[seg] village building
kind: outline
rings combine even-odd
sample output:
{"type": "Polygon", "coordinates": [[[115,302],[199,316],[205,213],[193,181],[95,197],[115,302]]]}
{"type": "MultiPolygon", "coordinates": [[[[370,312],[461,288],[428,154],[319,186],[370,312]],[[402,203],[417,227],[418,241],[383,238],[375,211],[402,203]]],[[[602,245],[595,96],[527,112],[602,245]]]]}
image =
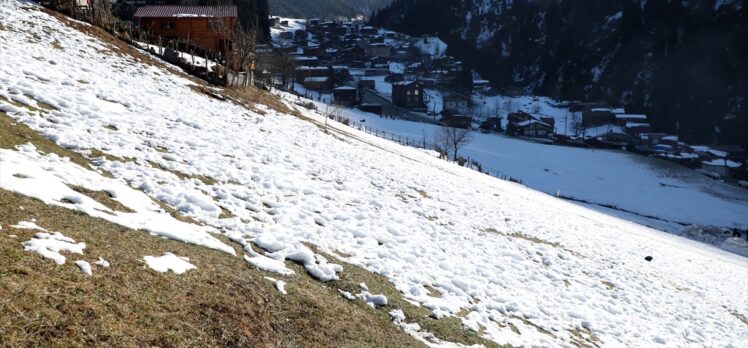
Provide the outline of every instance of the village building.
{"type": "Polygon", "coordinates": [[[647,115],[641,114],[631,114],[619,113],[615,113],[615,124],[622,126],[624,126],[628,123],[647,123],[647,115]]]}
{"type": "Polygon", "coordinates": [[[319,64],[319,59],[316,57],[305,56],[297,55],[298,56],[293,56],[292,59],[294,62],[296,66],[318,66],[319,64]]]}
{"type": "Polygon", "coordinates": [[[311,90],[324,91],[329,91],[333,86],[331,78],[327,77],[308,77],[303,80],[303,86],[307,89],[311,90]]]}
{"type": "Polygon", "coordinates": [[[420,52],[416,47],[410,45],[406,45],[395,49],[391,56],[394,61],[403,62],[412,61],[418,59],[420,52]]]}
{"type": "Polygon", "coordinates": [[[401,73],[389,73],[385,78],[385,82],[395,83],[404,81],[404,75],[401,73]]]}
{"type": "Polygon", "coordinates": [[[178,39],[208,50],[223,52],[232,48],[234,31],[237,24],[237,6],[175,6],[160,5],[139,7],[134,16],[140,29],[167,40],[178,39]]]}
{"type": "Polygon", "coordinates": [[[542,121],[540,117],[523,112],[510,113],[507,117],[507,134],[515,136],[521,136],[535,138],[550,138],[554,133],[554,126],[542,121]]]}
{"type": "Polygon", "coordinates": [[[335,104],[347,107],[351,107],[359,103],[359,96],[358,91],[356,88],[348,86],[342,86],[333,89],[333,100],[335,104]]]}
{"type": "Polygon", "coordinates": [[[479,79],[474,79],[473,82],[473,88],[476,90],[486,90],[490,89],[490,82],[489,80],[479,79]]]}
{"type": "Polygon", "coordinates": [[[592,127],[609,124],[614,124],[616,120],[616,114],[612,112],[612,110],[608,108],[585,108],[581,111],[582,113],[582,125],[587,128],[592,127]]]}
{"type": "Polygon", "coordinates": [[[701,169],[705,171],[719,175],[720,178],[728,178],[732,176],[732,172],[739,169],[742,165],[740,163],[729,160],[725,158],[719,159],[714,159],[702,161],[702,165],[701,169]]]}
{"type": "Polygon", "coordinates": [[[370,103],[363,103],[358,106],[358,108],[362,111],[371,113],[379,115],[383,115],[383,108],[382,104],[370,103]]]}
{"type": "Polygon", "coordinates": [[[310,45],[312,46],[307,46],[303,47],[303,55],[306,56],[320,57],[324,56],[326,52],[324,47],[319,45],[310,45]]]}
{"type": "Polygon", "coordinates": [[[486,132],[501,132],[502,130],[501,118],[499,117],[490,117],[483,121],[480,125],[480,127],[481,131],[486,132]]]}
{"type": "Polygon", "coordinates": [[[650,124],[649,123],[631,122],[626,122],[625,121],[624,126],[625,131],[629,134],[636,135],[644,133],[648,133],[652,132],[652,128],[650,124]]]}
{"type": "Polygon", "coordinates": [[[410,81],[408,82],[401,82],[392,84],[392,103],[400,107],[411,109],[426,109],[426,105],[424,97],[423,84],[417,81],[410,81]]]}
{"type": "Polygon", "coordinates": [[[392,47],[384,43],[373,43],[366,46],[366,56],[371,57],[378,57],[389,58],[392,54],[392,47]]]}
{"type": "Polygon", "coordinates": [[[303,82],[306,78],[313,77],[323,77],[332,78],[333,75],[332,70],[328,67],[318,67],[304,66],[300,66],[295,69],[294,78],[295,76],[296,81],[303,82]]]}
{"type": "Polygon", "coordinates": [[[458,94],[450,94],[443,97],[443,105],[442,109],[444,115],[467,115],[471,114],[472,110],[472,101],[470,97],[458,94]]]}

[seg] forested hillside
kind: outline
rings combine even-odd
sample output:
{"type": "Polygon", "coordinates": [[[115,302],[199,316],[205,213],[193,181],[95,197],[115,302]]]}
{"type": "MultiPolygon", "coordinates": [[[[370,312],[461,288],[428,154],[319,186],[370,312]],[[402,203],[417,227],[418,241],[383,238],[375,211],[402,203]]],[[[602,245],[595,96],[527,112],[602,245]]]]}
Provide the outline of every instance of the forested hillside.
{"type": "Polygon", "coordinates": [[[698,143],[738,143],[748,146],[748,138],[740,131],[748,128],[748,118],[745,101],[748,90],[746,83],[748,55],[748,11],[741,0],[655,1],[626,0],[622,1],[570,0],[537,1],[519,0],[397,0],[389,7],[373,15],[371,22],[410,34],[438,33],[449,45],[450,53],[464,60],[502,90],[551,96],[556,98],[601,101],[616,106],[625,106],[629,112],[648,113],[657,131],[678,133],[686,140],[698,143]]]}
{"type": "Polygon", "coordinates": [[[320,17],[324,18],[335,17],[346,17],[350,18],[362,15],[368,17],[372,12],[385,6],[391,2],[391,0],[318,0],[314,1],[304,0],[270,0],[271,14],[279,16],[297,18],[305,18],[320,17]]]}

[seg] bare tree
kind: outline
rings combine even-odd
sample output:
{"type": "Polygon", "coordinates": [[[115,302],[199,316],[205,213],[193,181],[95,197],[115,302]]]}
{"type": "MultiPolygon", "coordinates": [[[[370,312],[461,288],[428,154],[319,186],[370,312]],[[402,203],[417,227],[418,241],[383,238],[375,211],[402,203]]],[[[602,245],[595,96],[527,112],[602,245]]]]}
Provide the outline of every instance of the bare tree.
{"type": "Polygon", "coordinates": [[[458,155],[458,151],[471,142],[474,135],[471,129],[467,128],[443,127],[437,132],[436,141],[437,145],[441,150],[440,152],[448,156],[452,153],[452,159],[456,160],[458,155]]]}
{"type": "Polygon", "coordinates": [[[100,27],[108,31],[113,32],[115,31],[114,25],[116,18],[114,15],[114,9],[111,0],[95,0],[91,2],[91,7],[90,20],[93,25],[100,27]]]}
{"type": "Polygon", "coordinates": [[[257,44],[258,32],[256,28],[244,28],[240,25],[238,25],[233,37],[234,38],[233,45],[230,55],[232,59],[233,64],[232,68],[236,70],[239,74],[246,73],[245,77],[241,84],[244,87],[253,83],[253,73],[255,62],[255,51],[257,44]]]}
{"type": "MultiPolygon", "coordinates": [[[[273,66],[277,72],[281,79],[281,82],[284,88],[288,88],[289,79],[292,84],[296,83],[295,82],[295,72],[296,66],[295,61],[291,55],[290,55],[281,48],[276,53],[274,56],[274,62],[273,66]]],[[[292,89],[295,86],[291,86],[292,89]]]]}

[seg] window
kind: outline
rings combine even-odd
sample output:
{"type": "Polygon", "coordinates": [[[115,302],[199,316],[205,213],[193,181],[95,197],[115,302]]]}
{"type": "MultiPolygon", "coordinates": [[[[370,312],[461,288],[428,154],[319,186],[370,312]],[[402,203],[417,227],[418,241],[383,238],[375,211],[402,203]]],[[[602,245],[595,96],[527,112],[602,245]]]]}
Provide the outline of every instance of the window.
{"type": "Polygon", "coordinates": [[[419,90],[415,90],[414,93],[414,95],[417,95],[415,96],[419,95],[419,90]]]}
{"type": "Polygon", "coordinates": [[[176,27],[176,23],[172,21],[162,21],[161,24],[161,29],[175,29],[176,27]]]}
{"type": "Polygon", "coordinates": [[[218,20],[209,20],[208,24],[210,29],[217,30],[223,30],[224,28],[224,24],[222,21],[218,20]]]}

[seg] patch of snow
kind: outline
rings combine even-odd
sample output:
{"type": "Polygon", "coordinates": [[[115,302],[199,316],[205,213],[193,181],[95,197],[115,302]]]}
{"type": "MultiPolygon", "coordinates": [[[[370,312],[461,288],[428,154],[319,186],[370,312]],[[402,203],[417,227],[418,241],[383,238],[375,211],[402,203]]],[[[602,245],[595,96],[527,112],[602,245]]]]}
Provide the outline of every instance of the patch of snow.
{"type": "Polygon", "coordinates": [[[278,290],[281,294],[286,295],[287,293],[287,291],[285,289],[286,282],[281,280],[276,279],[271,277],[264,277],[264,279],[268,280],[274,283],[274,284],[278,290]]]}
{"type": "MultiPolygon", "coordinates": [[[[39,199],[45,203],[79,211],[91,216],[100,218],[132,229],[141,230],[172,239],[207,247],[235,255],[235,250],[216,239],[208,233],[215,229],[181,222],[167,214],[146,195],[125,185],[118,180],[107,178],[96,172],[84,168],[54,154],[40,155],[31,143],[19,147],[19,151],[0,149],[0,165],[3,169],[0,173],[0,188],[39,199]],[[130,213],[113,211],[95,200],[70,188],[72,185],[85,187],[90,190],[109,192],[113,198],[134,211],[130,213]]],[[[191,202],[197,206],[210,205],[196,196],[191,202]]]]}
{"type": "Polygon", "coordinates": [[[289,276],[295,274],[295,272],[289,268],[286,267],[283,261],[276,260],[260,254],[255,252],[250,248],[252,247],[248,245],[244,247],[248,255],[244,256],[245,261],[254,267],[260,270],[268,272],[277,273],[283,275],[289,276]]]}
{"type": "Polygon", "coordinates": [[[178,275],[186,272],[192,269],[196,269],[196,267],[189,262],[189,258],[183,257],[179,257],[167,251],[163,256],[156,257],[152,256],[144,256],[144,259],[148,267],[160,273],[164,273],[171,271],[178,275]]]}
{"type": "Polygon", "coordinates": [[[77,267],[78,267],[81,272],[89,276],[92,276],[92,269],[90,264],[86,261],[80,260],[74,261],[74,263],[77,267]]]}
{"type": "Polygon", "coordinates": [[[78,254],[83,254],[83,250],[87,247],[85,243],[76,243],[73,239],[66,237],[59,232],[53,232],[52,234],[44,232],[41,232],[34,234],[33,238],[28,241],[21,243],[24,247],[24,251],[32,251],[46,258],[53,260],[56,264],[61,265],[65,263],[66,257],[61,254],[61,252],[66,252],[78,254]]]}
{"type": "Polygon", "coordinates": [[[10,225],[10,227],[18,229],[30,229],[34,230],[47,231],[47,230],[37,225],[35,222],[31,221],[20,221],[18,224],[14,225],[10,225]]]}
{"type": "Polygon", "coordinates": [[[94,264],[95,264],[102,267],[106,268],[110,267],[110,263],[106,260],[100,257],[99,257],[97,261],[94,262],[94,264]]]}
{"type": "Polygon", "coordinates": [[[338,289],[338,292],[344,297],[349,300],[354,301],[356,298],[357,297],[349,292],[338,289]]]}

